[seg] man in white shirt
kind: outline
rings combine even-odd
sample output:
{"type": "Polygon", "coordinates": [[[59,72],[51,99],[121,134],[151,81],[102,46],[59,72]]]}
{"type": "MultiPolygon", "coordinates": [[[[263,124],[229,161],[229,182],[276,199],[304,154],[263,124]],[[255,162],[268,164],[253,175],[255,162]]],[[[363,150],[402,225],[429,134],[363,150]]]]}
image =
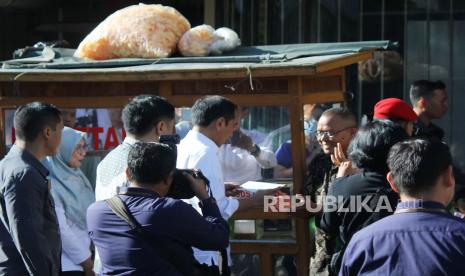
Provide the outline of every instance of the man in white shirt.
{"type": "Polygon", "coordinates": [[[111,185],[113,179],[118,176],[124,173],[127,163],[127,158],[130,148],[137,142],[158,142],[160,135],[168,135],[174,133],[175,116],[174,107],[163,97],[148,95],[141,95],[132,99],[124,108],[122,114],[122,119],[126,133],[126,137],[123,143],[107,154],[105,158],[100,162],[97,168],[96,193],[96,200],[102,200],[110,198],[116,194],[116,185],[111,185]]]}
{"type": "MultiPolygon", "coordinates": [[[[219,158],[219,147],[226,142],[239,127],[240,113],[237,106],[227,98],[220,96],[205,96],[196,101],[191,110],[191,116],[194,127],[179,144],[178,149],[177,168],[182,169],[199,168],[210,182],[210,188],[224,219],[229,219],[236,211],[253,207],[257,207],[263,204],[263,195],[270,193],[269,191],[263,191],[256,194],[253,198],[243,199],[238,199],[225,196],[225,188],[223,175],[221,165],[219,158]]],[[[200,264],[204,264],[206,267],[205,273],[209,275],[219,275],[219,253],[214,251],[203,251],[193,248],[195,257],[200,264]]],[[[188,201],[197,211],[201,212],[198,204],[199,200],[197,198],[193,198],[188,201]]]]}
{"type": "MultiPolygon", "coordinates": [[[[117,191],[117,187],[122,185],[126,181],[125,172],[129,152],[132,146],[138,142],[158,142],[160,135],[168,135],[174,133],[175,117],[175,108],[165,98],[151,95],[141,95],[132,99],[124,108],[122,114],[122,120],[126,132],[126,136],[122,144],[117,147],[107,154],[105,158],[100,162],[97,168],[96,185],[95,194],[96,192],[96,200],[104,200],[113,197],[117,191]]],[[[96,251],[96,258],[94,264],[94,271],[99,272],[101,267],[100,259],[96,251]]]]}
{"type": "Polygon", "coordinates": [[[219,150],[219,159],[221,163],[224,179],[227,182],[235,182],[241,184],[249,181],[253,181],[262,179],[261,170],[275,167],[277,164],[277,160],[275,154],[263,147],[259,147],[257,144],[253,143],[251,137],[245,134],[241,131],[237,131],[237,139],[231,139],[231,143],[222,145],[219,150]]]}

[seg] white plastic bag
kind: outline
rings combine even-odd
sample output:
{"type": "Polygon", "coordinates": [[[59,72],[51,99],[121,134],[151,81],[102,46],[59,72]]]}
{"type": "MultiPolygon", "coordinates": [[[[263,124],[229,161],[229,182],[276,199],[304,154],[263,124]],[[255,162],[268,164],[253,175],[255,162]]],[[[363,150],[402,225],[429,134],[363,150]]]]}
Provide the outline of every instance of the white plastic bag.
{"type": "Polygon", "coordinates": [[[223,28],[219,28],[214,32],[215,40],[211,46],[210,51],[212,54],[216,55],[220,55],[224,52],[230,51],[241,45],[241,42],[236,32],[231,29],[226,27],[221,27],[223,28]]]}

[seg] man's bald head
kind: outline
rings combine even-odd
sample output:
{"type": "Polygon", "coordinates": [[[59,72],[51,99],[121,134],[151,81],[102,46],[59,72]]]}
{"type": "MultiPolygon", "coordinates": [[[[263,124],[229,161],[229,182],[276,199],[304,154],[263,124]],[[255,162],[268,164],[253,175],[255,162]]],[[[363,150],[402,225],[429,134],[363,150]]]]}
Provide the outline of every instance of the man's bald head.
{"type": "Polygon", "coordinates": [[[318,140],[325,154],[330,154],[334,153],[334,148],[340,143],[344,151],[346,151],[351,140],[357,129],[357,120],[355,115],[349,110],[344,108],[336,107],[324,111],[318,122],[317,135],[318,140]]]}

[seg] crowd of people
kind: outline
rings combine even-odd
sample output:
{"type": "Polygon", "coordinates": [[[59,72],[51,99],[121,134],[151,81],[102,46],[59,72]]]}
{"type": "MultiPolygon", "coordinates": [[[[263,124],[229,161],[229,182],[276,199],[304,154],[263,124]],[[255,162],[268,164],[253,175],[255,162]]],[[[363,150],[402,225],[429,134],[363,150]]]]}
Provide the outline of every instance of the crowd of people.
{"type": "MultiPolygon", "coordinates": [[[[262,190],[247,198],[236,197],[241,183],[262,178],[263,169],[271,169],[279,176],[293,176],[289,142],[283,143],[276,153],[259,143],[252,133],[239,127],[247,111],[224,96],[205,96],[198,99],[191,108],[191,119],[179,144],[165,143],[165,139],[174,139],[176,119],[174,106],[161,96],[142,95],[131,99],[120,114],[126,135],[122,143],[108,153],[97,165],[95,188],[80,168],[86,155],[88,138],[85,133],[64,125],[63,114],[53,105],[36,102],[20,106],[14,116],[16,142],[0,163],[0,274],[5,275],[221,275],[229,275],[231,263],[228,220],[236,211],[263,206],[265,196],[281,196],[278,190],[262,190]]],[[[379,101],[374,107],[373,120],[360,126],[355,115],[344,107],[323,108],[312,105],[306,117],[305,134],[307,138],[307,174],[300,193],[309,197],[313,204],[328,207],[330,197],[339,199],[336,211],[325,208],[314,214],[316,227],[313,253],[310,260],[309,275],[382,275],[386,274],[460,275],[465,257],[465,199],[463,190],[459,190],[454,198],[456,177],[461,172],[454,166],[449,147],[443,142],[444,132],[431,122],[447,113],[447,93],[444,83],[421,80],[413,83],[410,90],[412,106],[400,99],[390,98],[379,101]],[[353,209],[358,201],[365,207],[353,209]]]]}

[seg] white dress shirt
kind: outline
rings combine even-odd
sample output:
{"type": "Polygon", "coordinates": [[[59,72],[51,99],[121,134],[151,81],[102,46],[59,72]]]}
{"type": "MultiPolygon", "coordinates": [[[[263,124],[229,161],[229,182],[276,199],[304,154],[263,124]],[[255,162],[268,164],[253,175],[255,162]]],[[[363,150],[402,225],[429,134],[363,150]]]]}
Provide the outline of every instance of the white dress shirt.
{"type": "Polygon", "coordinates": [[[246,150],[228,144],[224,144],[219,149],[219,157],[225,182],[237,182],[241,184],[250,181],[262,179],[261,172],[261,168],[271,168],[277,165],[277,161],[274,153],[262,147],[258,156],[256,157],[251,154],[246,150]]]}
{"type": "Polygon", "coordinates": [[[121,145],[120,145],[108,153],[105,158],[101,161],[97,167],[96,186],[95,190],[96,200],[104,200],[113,197],[116,193],[116,181],[113,181],[114,178],[124,173],[127,166],[127,161],[129,152],[131,147],[138,141],[130,137],[126,137],[121,145]]]}
{"type": "Polygon", "coordinates": [[[62,271],[83,271],[83,268],[79,264],[88,259],[91,255],[90,246],[91,242],[86,229],[82,229],[78,227],[66,218],[65,213],[63,208],[57,204],[55,206],[55,210],[59,224],[61,240],[62,240],[62,248],[61,261],[62,271]]]}
{"type": "MultiPolygon", "coordinates": [[[[181,142],[178,147],[177,168],[182,169],[190,169],[195,168],[200,169],[205,176],[210,182],[210,186],[213,196],[216,200],[222,216],[225,220],[229,219],[239,206],[238,200],[234,198],[225,196],[225,188],[221,166],[218,154],[219,148],[212,140],[197,131],[191,130],[181,142]]],[[[203,251],[193,247],[195,258],[202,264],[213,265],[219,266],[219,251],[203,251]]],[[[199,200],[195,197],[186,201],[194,207],[201,214],[201,210],[198,204],[199,200]]]]}

